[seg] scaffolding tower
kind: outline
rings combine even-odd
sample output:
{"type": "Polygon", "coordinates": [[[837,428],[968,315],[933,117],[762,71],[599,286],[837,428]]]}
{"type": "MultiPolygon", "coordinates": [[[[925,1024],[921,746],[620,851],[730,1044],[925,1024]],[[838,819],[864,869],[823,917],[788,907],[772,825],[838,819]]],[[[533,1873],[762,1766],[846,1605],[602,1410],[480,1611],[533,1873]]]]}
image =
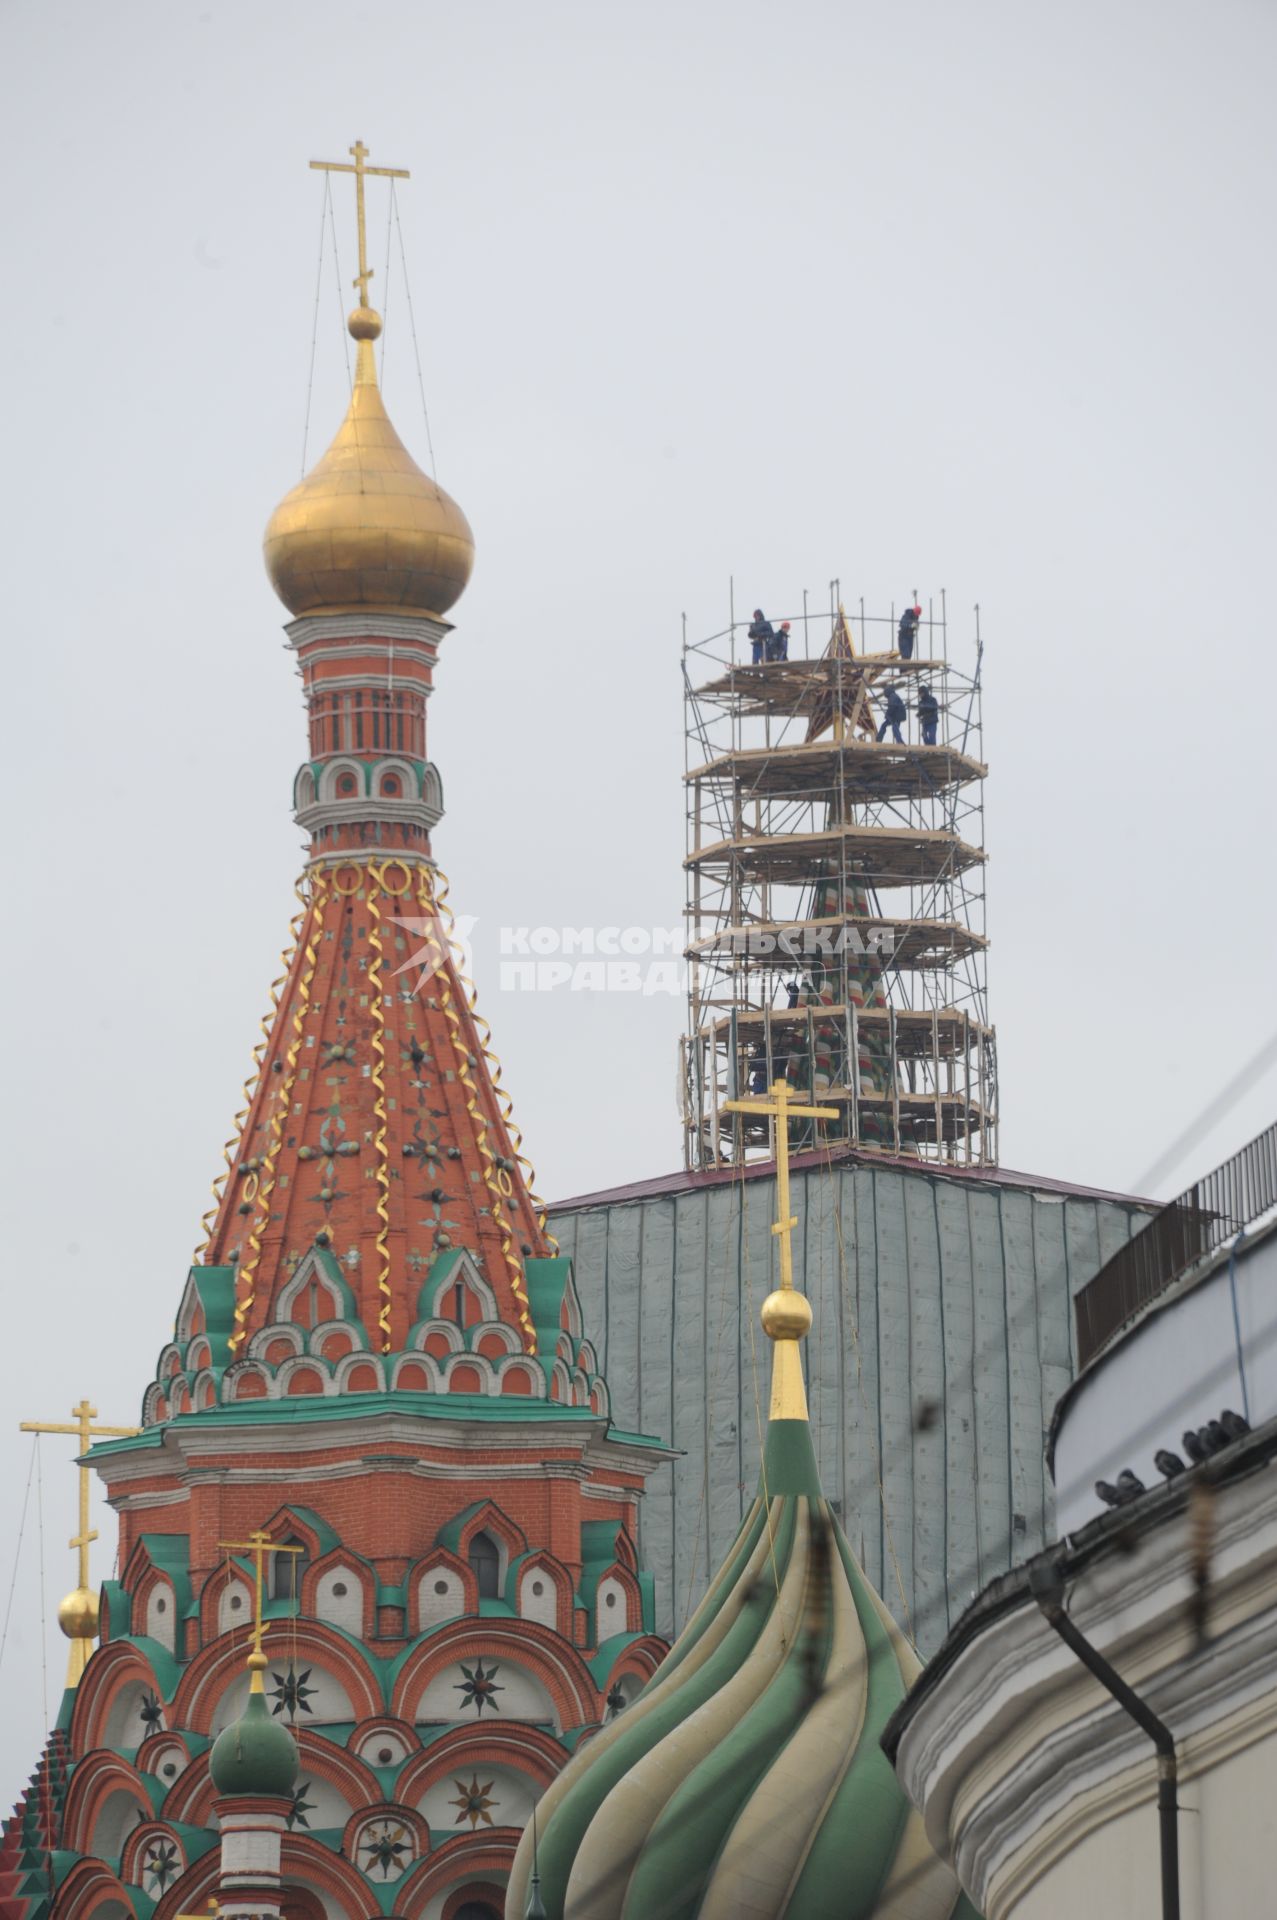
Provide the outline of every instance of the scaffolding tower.
{"type": "Polygon", "coordinates": [[[920,618],[912,658],[901,657],[897,612],[848,614],[834,581],[828,611],[792,614],[787,658],[756,659],[733,603],[725,630],[683,645],[687,794],[686,911],[689,1019],[681,1050],[686,1166],[699,1170],[769,1155],[768,1120],[725,1111],[727,1101],[782,1077],[841,1110],[808,1144],[837,1144],[966,1165],[997,1162],[997,1058],[988,1005],[979,608],[969,672],[950,660],[944,594],[920,618]],[[903,744],[879,736],[893,687],[904,705],[903,744]],[[922,742],[924,719],[934,726],[935,744],[922,742]]]}

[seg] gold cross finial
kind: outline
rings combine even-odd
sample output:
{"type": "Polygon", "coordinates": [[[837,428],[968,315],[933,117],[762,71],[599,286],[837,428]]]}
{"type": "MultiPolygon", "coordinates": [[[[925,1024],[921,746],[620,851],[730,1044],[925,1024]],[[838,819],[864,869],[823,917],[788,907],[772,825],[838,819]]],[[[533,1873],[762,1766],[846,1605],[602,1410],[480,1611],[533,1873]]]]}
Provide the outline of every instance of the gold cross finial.
{"type": "Polygon", "coordinates": [[[764,1330],[775,1343],[770,1419],[807,1419],[806,1397],[797,1345],[811,1327],[811,1308],[805,1297],[793,1287],[791,1235],[798,1223],[790,1208],[789,1167],[789,1126],[791,1118],[811,1120],[840,1118],[837,1109],[820,1107],[794,1100],[787,1081],[779,1079],[772,1084],[769,1097],[725,1102],[722,1111],[767,1114],[774,1124],[778,1216],[771,1231],[779,1240],[780,1288],[765,1300],[760,1313],[764,1330]]]}
{"type": "Polygon", "coordinates": [[[255,1598],[251,1649],[247,1661],[251,1674],[250,1691],[263,1692],[262,1674],[267,1664],[262,1648],[262,1642],[267,1626],[263,1619],[264,1587],[263,1579],[265,1558],[270,1554],[299,1554],[305,1550],[299,1546],[275,1544],[263,1529],[258,1528],[251,1533],[247,1541],[222,1541],[218,1544],[228,1551],[247,1552],[253,1554],[255,1598]]]}
{"type": "Polygon", "coordinates": [[[349,151],[353,158],[353,164],[347,163],[313,161],[309,162],[311,169],[352,173],[355,177],[359,270],[352,284],[358,289],[361,307],[369,308],[368,283],[373,276],[373,270],[367,265],[366,220],[364,180],[370,175],[395,179],[411,177],[407,170],[378,167],[370,167],[365,164],[369,150],[358,138],[349,151]]]}
{"type": "MultiPolygon", "coordinates": [[[[98,1537],[97,1530],[89,1528],[90,1488],[90,1469],[83,1458],[93,1438],[134,1437],[138,1428],[95,1425],[98,1410],[84,1398],[71,1411],[74,1424],[58,1423],[22,1422],[18,1430],[37,1434],[70,1435],[78,1440],[79,1502],[79,1529],[67,1544],[78,1551],[78,1593],[89,1595],[89,1546],[98,1537]]],[[[91,1627],[87,1638],[82,1635],[73,1637],[67,1679],[68,1688],[76,1685],[89,1657],[90,1641],[97,1629],[91,1627]]]]}

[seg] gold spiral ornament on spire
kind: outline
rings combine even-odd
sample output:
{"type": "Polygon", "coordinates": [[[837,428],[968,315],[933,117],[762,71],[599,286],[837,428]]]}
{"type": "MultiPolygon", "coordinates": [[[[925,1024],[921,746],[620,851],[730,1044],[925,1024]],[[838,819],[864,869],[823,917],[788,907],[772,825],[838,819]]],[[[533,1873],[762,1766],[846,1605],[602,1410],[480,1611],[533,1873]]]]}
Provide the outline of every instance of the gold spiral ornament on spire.
{"type": "MultiPolygon", "coordinates": [[[[242,1104],[232,1120],[233,1131],[223,1144],[224,1167],[212,1184],[213,1204],[202,1217],[203,1241],[194,1251],[193,1259],[198,1262],[207,1251],[211,1243],[218,1213],[233,1165],[233,1151],[239,1143],[260,1081],[260,1074],[281,995],[295,959],[300,932],[306,916],[306,908],[292,917],[289,928],[289,944],[280,954],[281,974],[269,984],[270,1006],[259,1022],[260,1036],[253,1050],[252,1065],[240,1091],[242,1104]]],[[[304,900],[300,878],[294,885],[294,894],[304,900]]]]}
{"type": "Polygon", "coordinates": [[[369,969],[372,1062],[371,1079],[375,1091],[374,1112],[376,1123],[374,1141],[378,1228],[375,1242],[378,1261],[377,1283],[380,1300],[377,1324],[381,1335],[381,1352],[391,1352],[391,1311],[393,1296],[390,1277],[391,1265],[389,1246],[389,1186],[385,1060],[385,1017],[382,993],[383,948],[381,930],[381,911],[376,896],[378,887],[384,885],[382,868],[372,861],[367,868],[367,904],[370,918],[369,941],[372,953],[369,969]]]}
{"type": "MultiPolygon", "coordinates": [[[[443,947],[432,927],[425,937],[438,956],[438,972],[440,980],[440,1006],[448,1022],[450,1037],[466,1108],[473,1125],[475,1141],[483,1160],[483,1177],[491,1202],[491,1216],[498,1232],[519,1317],[531,1356],[537,1353],[537,1341],[521,1260],[515,1255],[494,1153],[488,1141],[489,1123],[480,1110],[469,1057],[470,1052],[454,1002],[447,972],[443,947]]],[[[447,878],[437,869],[438,890],[433,893],[423,870],[419,895],[424,916],[443,925],[448,948],[459,982],[464,978],[457,965],[458,953],[450,931],[451,915],[447,906],[447,878]]]]}
{"type": "Polygon", "coordinates": [[[261,1236],[269,1222],[269,1200],[275,1184],[275,1168],[282,1142],[284,1120],[290,1109],[311,986],[318,960],[317,940],[321,930],[328,883],[322,868],[314,872],[308,910],[302,971],[299,977],[292,1033],[285,1059],[285,1068],[270,1120],[271,1134],[256,1198],[256,1209],[247,1237],[250,1253],[248,1261],[241,1263],[235,1274],[234,1328],[227,1344],[236,1355],[246,1338],[248,1317],[255,1299],[257,1270],[261,1254],[261,1236]]]}

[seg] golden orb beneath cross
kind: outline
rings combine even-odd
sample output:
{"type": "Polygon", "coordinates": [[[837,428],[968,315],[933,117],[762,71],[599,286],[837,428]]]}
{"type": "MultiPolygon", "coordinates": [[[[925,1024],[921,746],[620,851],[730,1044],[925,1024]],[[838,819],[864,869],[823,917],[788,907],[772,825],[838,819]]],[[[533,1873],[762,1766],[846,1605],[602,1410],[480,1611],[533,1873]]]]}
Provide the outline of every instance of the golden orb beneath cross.
{"type": "Polygon", "coordinates": [[[812,1325],[812,1309],[806,1297],[792,1288],[783,1288],[769,1294],[762,1304],[761,1319],[764,1332],[773,1340],[797,1340],[806,1336],[812,1325]]]}
{"type": "Polygon", "coordinates": [[[66,1596],[59,1605],[57,1615],[59,1627],[66,1637],[72,1640],[88,1640],[97,1636],[99,1625],[99,1602],[97,1594],[85,1588],[78,1588],[66,1596]]]}
{"type": "Polygon", "coordinates": [[[360,306],[351,311],[347,321],[348,331],[355,340],[376,340],[382,332],[382,321],[380,315],[368,306],[360,306]]]}

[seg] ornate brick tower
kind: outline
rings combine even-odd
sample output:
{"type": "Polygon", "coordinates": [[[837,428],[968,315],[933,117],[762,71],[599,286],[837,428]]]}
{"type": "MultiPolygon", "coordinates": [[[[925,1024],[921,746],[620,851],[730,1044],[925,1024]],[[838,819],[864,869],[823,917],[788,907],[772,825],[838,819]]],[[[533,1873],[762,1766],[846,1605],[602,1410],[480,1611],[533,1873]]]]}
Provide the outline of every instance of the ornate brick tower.
{"type": "Polygon", "coordinates": [[[581,1734],[614,1715],[657,1665],[649,1587],[635,1565],[636,1503],[661,1450],[610,1428],[607,1390],[583,1330],[570,1267],[548,1235],[486,1029],[462,970],[430,837],[442,814],[441,783],[427,756],[426,717],[439,650],[473,563],[472,535],[461,511],[413,462],[390,424],[377,387],[363,230],[364,148],[352,148],[361,235],[356,375],[348,414],[327,453],[271,517],[265,544],[268,572],[287,608],[309,712],[309,753],[294,786],[298,821],[312,836],[294,927],[212,1212],[135,1435],[98,1445],[91,1454],[120,1519],[119,1577],[102,1589],[100,1637],[42,1764],[39,1819],[16,1838],[27,1880],[0,1892],[69,1920],[171,1920],[207,1907],[277,1909],[285,1920],[476,1919],[499,1914],[520,1828],[581,1734]],[[267,1718],[294,1736],[300,1767],[281,1816],[279,1780],[227,1807],[240,1746],[267,1718]],[[266,1643],[249,1685],[245,1647],[262,1579],[266,1643]]]}

